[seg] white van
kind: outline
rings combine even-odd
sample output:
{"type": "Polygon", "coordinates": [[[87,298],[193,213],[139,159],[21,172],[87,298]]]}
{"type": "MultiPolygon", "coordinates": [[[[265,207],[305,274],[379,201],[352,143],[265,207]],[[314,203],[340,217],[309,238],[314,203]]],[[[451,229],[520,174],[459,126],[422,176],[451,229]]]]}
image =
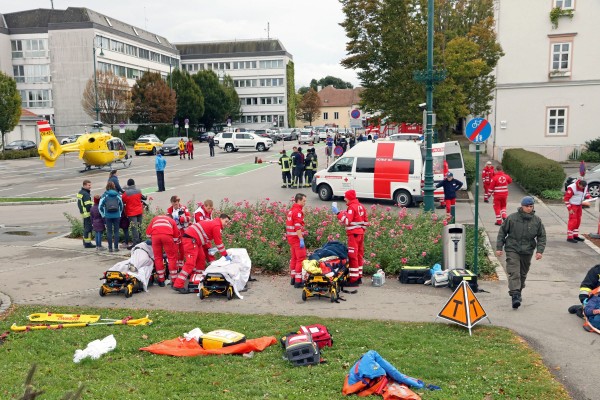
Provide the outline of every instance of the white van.
{"type": "MultiPolygon", "coordinates": [[[[465,167],[460,145],[456,140],[448,142],[432,144],[434,182],[437,183],[445,178],[444,175],[444,161],[446,161],[448,165],[448,172],[452,172],[455,179],[460,180],[463,184],[461,190],[467,190],[465,167]]],[[[434,190],[434,200],[442,200],[444,195],[442,187],[434,190]]]]}
{"type": "Polygon", "coordinates": [[[312,182],[312,191],[318,194],[321,200],[328,201],[334,196],[343,196],[347,190],[354,189],[359,198],[392,200],[401,206],[408,207],[423,200],[421,184],[423,164],[420,146],[414,142],[406,141],[366,141],[359,143],[345,153],[326,169],[318,171],[315,175],[312,182]]]}

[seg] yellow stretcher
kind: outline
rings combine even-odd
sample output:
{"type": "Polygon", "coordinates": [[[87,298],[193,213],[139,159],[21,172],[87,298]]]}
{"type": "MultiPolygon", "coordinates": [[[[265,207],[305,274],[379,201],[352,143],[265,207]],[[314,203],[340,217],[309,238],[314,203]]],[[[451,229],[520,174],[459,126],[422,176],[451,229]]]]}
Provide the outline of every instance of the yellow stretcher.
{"type": "Polygon", "coordinates": [[[146,317],[135,319],[128,317],[119,320],[117,319],[101,319],[105,322],[78,322],[70,323],[48,324],[41,324],[20,326],[15,323],[11,326],[11,331],[16,332],[21,332],[35,330],[54,330],[70,328],[76,328],[101,325],[128,325],[132,326],[149,325],[152,323],[148,315],[146,317]]]}

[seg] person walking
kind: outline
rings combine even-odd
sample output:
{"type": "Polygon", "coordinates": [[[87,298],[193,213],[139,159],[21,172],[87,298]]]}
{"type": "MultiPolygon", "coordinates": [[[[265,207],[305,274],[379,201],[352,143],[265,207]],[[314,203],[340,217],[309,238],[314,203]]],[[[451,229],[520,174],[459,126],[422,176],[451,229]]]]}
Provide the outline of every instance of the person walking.
{"type": "Polygon", "coordinates": [[[448,172],[445,179],[436,184],[435,187],[436,188],[442,187],[444,191],[444,200],[446,211],[446,217],[451,219],[451,207],[456,204],[456,192],[463,186],[463,182],[457,179],[452,178],[454,173],[448,172]]]}
{"type": "Polygon", "coordinates": [[[124,191],[120,185],[119,180],[117,174],[118,174],[118,170],[111,170],[109,174],[108,182],[113,182],[115,186],[115,190],[120,194],[122,194],[124,191]]]}
{"type": "Polygon", "coordinates": [[[94,203],[90,211],[91,218],[92,222],[92,226],[95,236],[95,243],[97,251],[102,251],[106,249],[106,248],[102,246],[102,236],[105,229],[105,223],[103,218],[99,210],[100,195],[95,195],[93,199],[94,203]]]}
{"type": "Polygon", "coordinates": [[[482,171],[482,179],[484,191],[484,202],[488,203],[489,202],[490,192],[490,187],[491,181],[495,173],[495,170],[493,166],[491,161],[487,161],[486,165],[482,171]]]}
{"type": "Polygon", "coordinates": [[[106,186],[106,190],[102,196],[99,205],[99,210],[103,218],[105,218],[107,229],[107,233],[108,251],[111,252],[119,252],[119,228],[124,208],[124,204],[121,197],[117,191],[113,182],[108,182],[106,186]]]}
{"type": "Polygon", "coordinates": [[[368,222],[368,216],[365,207],[358,201],[355,190],[347,190],[344,195],[344,199],[347,205],[347,210],[340,212],[336,202],[332,203],[332,212],[336,215],[338,219],[345,227],[348,240],[348,249],[349,267],[348,282],[347,286],[357,286],[362,283],[362,279],[364,260],[364,236],[368,222]]]}
{"type": "Polygon", "coordinates": [[[505,174],[501,165],[496,167],[496,171],[491,181],[489,188],[490,192],[493,196],[493,206],[496,217],[496,221],[495,225],[502,225],[503,220],[507,218],[506,208],[508,195],[508,185],[512,183],[512,179],[509,175],[505,174]]]}
{"type": "Polygon", "coordinates": [[[158,277],[158,285],[164,288],[166,276],[163,255],[163,249],[166,254],[168,262],[169,276],[172,281],[177,277],[178,272],[177,263],[179,244],[181,241],[181,232],[174,220],[168,215],[158,215],[151,220],[146,230],[147,237],[151,239],[154,257],[155,267],[158,277]]]}
{"type": "Polygon", "coordinates": [[[508,276],[508,282],[509,294],[512,300],[512,309],[518,309],[522,302],[522,291],[525,287],[525,283],[534,251],[536,260],[541,260],[546,246],[546,234],[544,226],[540,218],[534,214],[534,199],[530,196],[525,196],[521,201],[521,206],[502,223],[497,236],[496,251],[496,256],[500,257],[503,253],[503,248],[506,253],[506,269],[508,276]]]}
{"type": "Polygon", "coordinates": [[[180,156],[180,160],[185,158],[185,153],[186,145],[182,137],[178,143],[179,154],[180,156]]]}
{"type": "Polygon", "coordinates": [[[165,185],[164,176],[164,172],[167,163],[163,156],[161,151],[156,154],[155,161],[155,169],[156,171],[158,192],[163,192],[166,190],[165,185]]]}
{"type": "Polygon", "coordinates": [[[291,278],[290,282],[296,288],[303,288],[302,269],[302,263],[307,257],[307,253],[304,240],[304,236],[306,236],[305,228],[304,215],[303,209],[306,203],[306,195],[301,193],[297,193],[294,199],[294,203],[288,212],[286,218],[286,238],[290,247],[291,256],[289,266],[291,278]]]}
{"type": "Polygon", "coordinates": [[[122,199],[125,206],[125,212],[130,222],[133,243],[126,249],[130,250],[136,245],[141,242],[140,235],[142,219],[143,219],[143,207],[142,200],[146,200],[146,196],[143,195],[140,190],[136,188],[134,179],[128,179],[126,188],[122,196],[122,199]]]}
{"type": "Polygon", "coordinates": [[[213,136],[209,136],[208,142],[210,154],[210,157],[214,157],[215,153],[214,151],[215,143],[214,138],[213,136]]]}
{"type": "Polygon", "coordinates": [[[181,294],[186,294],[190,292],[184,287],[186,281],[191,274],[203,272],[206,268],[206,261],[204,247],[213,241],[221,255],[228,261],[232,260],[228,254],[222,241],[222,229],[230,224],[231,218],[226,214],[221,214],[217,219],[195,223],[189,226],[184,232],[182,241],[185,255],[185,263],[181,271],[175,280],[172,288],[181,294]]]}
{"type": "Polygon", "coordinates": [[[81,215],[83,220],[83,244],[84,248],[96,248],[92,243],[92,224],[90,211],[93,205],[93,202],[91,196],[91,181],[87,179],[83,181],[81,190],[77,193],[77,204],[81,215]]]}
{"type": "Polygon", "coordinates": [[[188,157],[188,160],[193,158],[194,147],[193,140],[188,140],[186,144],[186,149],[188,157]]]}
{"type": "Polygon", "coordinates": [[[281,168],[283,184],[282,184],[281,188],[292,188],[291,171],[290,173],[292,163],[292,159],[287,155],[286,150],[282,150],[281,153],[282,154],[278,161],[281,168]]]}
{"type": "Polygon", "coordinates": [[[578,179],[568,186],[564,195],[564,201],[568,211],[567,242],[573,243],[577,243],[580,241],[584,241],[585,239],[579,236],[579,227],[581,223],[582,207],[584,200],[592,198],[591,197],[587,189],[587,181],[580,179],[578,179]]]}

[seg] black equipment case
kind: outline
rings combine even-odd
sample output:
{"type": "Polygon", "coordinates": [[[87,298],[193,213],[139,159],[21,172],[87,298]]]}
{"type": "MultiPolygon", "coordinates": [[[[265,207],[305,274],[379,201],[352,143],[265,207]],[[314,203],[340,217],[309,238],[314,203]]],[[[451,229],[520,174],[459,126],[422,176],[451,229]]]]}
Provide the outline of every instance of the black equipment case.
{"type": "Polygon", "coordinates": [[[430,273],[430,267],[426,266],[402,266],[400,270],[399,279],[400,283],[411,283],[422,284],[429,279],[430,273]]]}
{"type": "Polygon", "coordinates": [[[467,282],[473,291],[473,292],[477,292],[478,290],[477,276],[469,270],[465,269],[452,269],[448,271],[449,276],[448,287],[453,290],[459,285],[460,285],[463,280],[467,282]]]}

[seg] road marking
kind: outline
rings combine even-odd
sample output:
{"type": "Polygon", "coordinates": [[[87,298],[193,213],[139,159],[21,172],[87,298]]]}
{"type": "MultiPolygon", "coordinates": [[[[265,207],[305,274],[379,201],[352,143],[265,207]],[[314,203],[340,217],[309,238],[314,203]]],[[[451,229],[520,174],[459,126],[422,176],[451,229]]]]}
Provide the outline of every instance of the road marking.
{"type": "Polygon", "coordinates": [[[269,164],[260,163],[262,164],[239,164],[232,166],[202,173],[195,176],[235,176],[239,175],[259,169],[263,168],[269,164]]]}
{"type": "Polygon", "coordinates": [[[53,189],[49,189],[40,191],[26,193],[22,194],[14,195],[14,197],[18,197],[25,196],[38,193],[46,192],[50,191],[55,190],[54,187],[53,189]]]}
{"type": "Polygon", "coordinates": [[[183,186],[186,187],[187,187],[195,185],[201,184],[204,182],[202,181],[197,181],[199,182],[191,183],[183,186]]]}

